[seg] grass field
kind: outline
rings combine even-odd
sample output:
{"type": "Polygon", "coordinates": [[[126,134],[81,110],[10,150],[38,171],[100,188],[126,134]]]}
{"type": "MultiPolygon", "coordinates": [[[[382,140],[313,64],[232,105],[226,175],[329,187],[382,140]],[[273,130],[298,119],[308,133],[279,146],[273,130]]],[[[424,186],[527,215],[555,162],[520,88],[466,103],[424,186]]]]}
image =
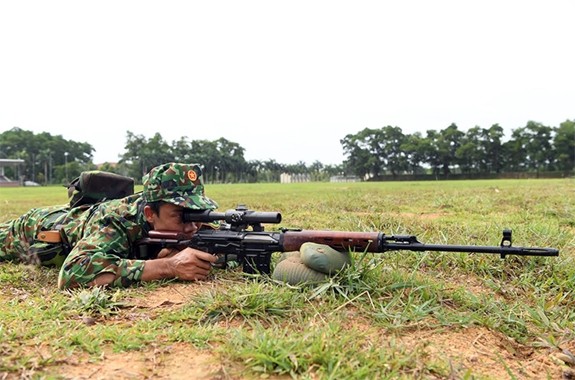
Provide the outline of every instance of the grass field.
{"type": "MultiPolygon", "coordinates": [[[[355,231],[382,231],[388,234],[414,234],[424,243],[499,245],[503,228],[513,228],[514,246],[558,247],[561,256],[554,258],[509,257],[504,260],[490,254],[390,252],[383,254],[354,254],[354,265],[322,285],[294,287],[277,284],[263,277],[256,282],[237,271],[215,270],[209,281],[194,283],[164,281],[123,290],[107,289],[59,291],[56,286],[57,270],[10,263],[0,263],[0,379],[32,378],[63,379],[260,379],[400,379],[508,379],[575,378],[575,184],[571,180],[501,180],[479,181],[209,185],[206,192],[225,210],[242,203],[255,210],[283,212],[282,227],[355,231]]],[[[0,222],[17,216],[33,207],[67,202],[63,187],[0,189],[0,222]]]]}

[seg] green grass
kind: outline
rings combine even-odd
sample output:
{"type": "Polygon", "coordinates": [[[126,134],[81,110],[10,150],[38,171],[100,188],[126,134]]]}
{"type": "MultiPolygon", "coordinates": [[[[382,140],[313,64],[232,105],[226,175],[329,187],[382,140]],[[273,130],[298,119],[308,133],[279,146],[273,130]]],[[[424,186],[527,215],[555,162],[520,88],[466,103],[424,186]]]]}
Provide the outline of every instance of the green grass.
{"type": "MultiPolygon", "coordinates": [[[[211,279],[178,305],[168,308],[134,308],[135,300],[144,300],[151,294],[176,291],[178,283],[164,281],[121,290],[80,290],[68,293],[56,290],[56,270],[11,263],[0,263],[0,377],[67,378],[59,367],[80,357],[87,363],[101,363],[106,353],[147,352],[182,344],[217,356],[229,378],[289,377],[306,379],[423,378],[496,378],[494,367],[506,378],[530,378],[526,363],[536,361],[539,369],[553,378],[573,370],[566,364],[546,360],[548,356],[566,349],[575,350],[575,183],[571,180],[496,180],[480,181],[207,185],[207,195],[217,200],[222,211],[243,203],[253,210],[282,212],[283,220],[279,227],[360,231],[382,231],[389,234],[415,234],[424,243],[499,245],[502,228],[513,228],[515,246],[551,246],[561,250],[559,258],[508,257],[505,261],[494,255],[398,252],[382,254],[355,254],[353,266],[320,285],[295,287],[278,284],[266,278],[255,280],[235,271],[215,271],[211,279]],[[490,352],[493,362],[471,361],[442,340],[446,334],[454,339],[481,330],[480,334],[467,338],[474,343],[490,337],[506,343],[483,349],[490,352]]],[[[33,207],[67,202],[63,187],[0,189],[0,222],[15,217],[33,207]]]]}

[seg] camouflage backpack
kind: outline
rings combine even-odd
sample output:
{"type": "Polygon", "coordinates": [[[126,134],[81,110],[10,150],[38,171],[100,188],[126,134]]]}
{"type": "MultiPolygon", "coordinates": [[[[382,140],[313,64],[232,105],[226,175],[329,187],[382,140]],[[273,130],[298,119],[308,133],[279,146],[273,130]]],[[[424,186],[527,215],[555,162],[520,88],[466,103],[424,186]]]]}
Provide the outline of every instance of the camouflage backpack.
{"type": "Polygon", "coordinates": [[[112,199],[119,199],[134,194],[134,181],[132,178],[108,172],[95,170],[93,171],[85,171],[67,185],[68,191],[68,196],[70,200],[70,207],[75,207],[83,205],[89,205],[112,199]]]}

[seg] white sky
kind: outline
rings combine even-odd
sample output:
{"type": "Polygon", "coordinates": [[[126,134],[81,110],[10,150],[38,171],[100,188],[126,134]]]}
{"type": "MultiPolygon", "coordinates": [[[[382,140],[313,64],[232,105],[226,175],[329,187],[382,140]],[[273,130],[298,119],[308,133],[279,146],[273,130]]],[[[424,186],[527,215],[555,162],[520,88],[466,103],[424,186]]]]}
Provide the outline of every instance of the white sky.
{"type": "Polygon", "coordinates": [[[454,121],[462,131],[477,125],[487,128],[498,122],[509,137],[512,129],[525,126],[530,119],[555,127],[567,119],[575,119],[575,0],[393,1],[168,1],[51,1],[4,0],[0,2],[0,133],[15,126],[38,133],[45,132],[94,145],[94,162],[117,161],[126,143],[126,130],[150,138],[158,131],[168,143],[181,137],[213,140],[223,137],[244,147],[246,159],[274,159],[281,163],[311,162],[318,160],[325,164],[340,164],[344,159],[340,139],[368,127],[399,126],[406,134],[429,129],[442,130],[454,121]]]}

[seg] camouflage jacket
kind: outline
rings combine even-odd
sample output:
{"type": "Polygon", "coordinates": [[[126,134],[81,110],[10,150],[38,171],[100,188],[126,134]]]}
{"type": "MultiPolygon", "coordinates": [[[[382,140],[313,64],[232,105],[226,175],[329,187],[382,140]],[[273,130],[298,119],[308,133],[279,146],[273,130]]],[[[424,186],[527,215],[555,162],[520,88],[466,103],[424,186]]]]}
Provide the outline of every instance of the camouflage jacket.
{"type": "Polygon", "coordinates": [[[58,286],[62,288],[70,288],[86,285],[101,273],[112,273],[117,277],[111,286],[127,287],[141,279],[145,261],[130,259],[133,243],[145,235],[149,229],[142,213],[143,201],[139,193],[125,198],[105,202],[89,207],[79,207],[70,209],[66,206],[56,206],[33,209],[19,218],[0,224],[0,261],[11,260],[36,263],[44,265],[55,265],[60,267],[58,286]],[[57,226],[61,226],[61,235],[66,244],[48,244],[37,241],[36,237],[40,231],[53,229],[57,226]]]}

